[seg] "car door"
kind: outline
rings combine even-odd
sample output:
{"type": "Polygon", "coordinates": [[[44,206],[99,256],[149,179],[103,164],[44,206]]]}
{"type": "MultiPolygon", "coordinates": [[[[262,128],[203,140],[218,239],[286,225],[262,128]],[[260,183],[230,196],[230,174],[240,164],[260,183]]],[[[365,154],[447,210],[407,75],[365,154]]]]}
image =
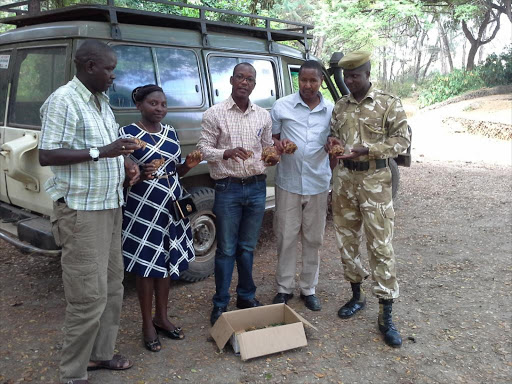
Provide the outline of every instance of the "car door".
{"type": "Polygon", "coordinates": [[[44,190],[44,184],[51,175],[50,167],[39,166],[37,147],[40,135],[40,118],[39,111],[41,106],[50,94],[69,79],[70,67],[70,41],[61,41],[48,44],[34,44],[17,47],[12,53],[9,61],[12,66],[11,75],[8,87],[8,100],[4,120],[0,161],[4,172],[5,188],[2,192],[11,204],[43,214],[50,214],[52,207],[51,199],[44,190]]]}
{"type": "MultiPolygon", "coordinates": [[[[8,93],[10,85],[10,76],[12,69],[14,60],[12,59],[13,53],[13,49],[1,49],[0,52],[0,147],[4,143],[5,137],[5,128],[7,116],[6,114],[7,110],[8,93]]],[[[0,175],[0,201],[9,202],[7,194],[6,183],[6,173],[2,172],[0,175]]],[[[6,168],[6,160],[4,156],[0,154],[0,169],[2,170],[6,168]]]]}

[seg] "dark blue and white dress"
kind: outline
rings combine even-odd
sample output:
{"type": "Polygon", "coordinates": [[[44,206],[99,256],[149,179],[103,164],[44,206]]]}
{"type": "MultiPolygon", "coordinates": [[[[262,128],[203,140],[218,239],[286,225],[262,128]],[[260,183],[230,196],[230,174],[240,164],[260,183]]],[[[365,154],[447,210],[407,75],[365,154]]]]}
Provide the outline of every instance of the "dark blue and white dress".
{"type": "Polygon", "coordinates": [[[125,271],[132,272],[142,277],[163,278],[169,276],[173,279],[178,279],[181,271],[186,270],[189,264],[194,258],[193,241],[189,219],[175,222],[170,214],[169,209],[173,201],[182,196],[182,190],[176,170],[176,166],[181,163],[181,151],[178,138],[174,128],[163,124],[159,133],[150,133],[133,124],[120,128],[120,137],[126,138],[133,137],[143,140],[147,143],[145,149],[138,149],[129,156],[138,166],[156,159],[165,158],[165,164],[158,169],[154,179],[140,182],[125,190],[125,203],[123,214],[122,248],[125,267],[125,271]],[[168,178],[157,178],[167,173],[168,178]]]}

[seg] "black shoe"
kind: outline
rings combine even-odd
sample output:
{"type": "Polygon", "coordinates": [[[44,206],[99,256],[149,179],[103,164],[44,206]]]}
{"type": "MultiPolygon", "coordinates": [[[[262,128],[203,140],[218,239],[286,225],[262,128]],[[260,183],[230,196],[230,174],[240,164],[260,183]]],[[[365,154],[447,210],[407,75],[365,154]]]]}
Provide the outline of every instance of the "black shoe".
{"type": "Polygon", "coordinates": [[[305,295],[301,294],[300,296],[303,301],[304,299],[305,305],[306,307],[312,311],[320,311],[321,309],[321,305],[320,300],[316,296],[315,294],[309,295],[305,295]]]}
{"type": "Polygon", "coordinates": [[[294,295],[292,294],[283,293],[279,293],[274,297],[273,301],[273,305],[274,304],[284,303],[287,304],[288,300],[292,299],[294,295]]]}
{"type": "Polygon", "coordinates": [[[365,307],[366,301],[364,297],[362,301],[361,300],[357,300],[353,297],[351,300],[346,303],[339,309],[338,314],[339,317],[344,319],[349,318],[355,315],[358,311],[363,309],[365,307]]]}
{"type": "Polygon", "coordinates": [[[237,299],[236,307],[240,309],[243,309],[257,307],[262,306],[262,304],[256,299],[255,298],[247,300],[238,298],[237,299]]]}
{"type": "Polygon", "coordinates": [[[349,318],[355,315],[358,311],[364,309],[366,302],[366,298],[364,292],[361,287],[361,283],[351,283],[351,287],[353,294],[351,300],[346,303],[339,309],[338,314],[339,317],[344,319],[349,318]]]}
{"type": "Polygon", "coordinates": [[[218,319],[222,314],[223,313],[227,311],[227,307],[222,307],[214,306],[211,315],[210,320],[212,327],[218,319]]]}
{"type": "Polygon", "coordinates": [[[402,344],[402,340],[401,336],[399,332],[396,328],[392,321],[392,306],[393,300],[389,300],[379,299],[379,310],[378,323],[380,332],[384,335],[384,340],[386,344],[394,348],[399,348],[402,344]]]}
{"type": "Polygon", "coordinates": [[[153,341],[149,341],[143,340],[146,349],[152,352],[160,352],[161,348],[161,343],[158,337],[158,335],[153,341]]]}

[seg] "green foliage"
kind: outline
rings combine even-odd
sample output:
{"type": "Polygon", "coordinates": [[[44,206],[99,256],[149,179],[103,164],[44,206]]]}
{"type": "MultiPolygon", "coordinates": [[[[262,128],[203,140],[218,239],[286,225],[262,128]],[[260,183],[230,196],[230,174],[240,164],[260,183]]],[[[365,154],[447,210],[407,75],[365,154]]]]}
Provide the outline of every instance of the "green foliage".
{"type": "Polygon", "coordinates": [[[455,70],[448,75],[434,74],[423,86],[419,98],[419,102],[422,107],[446,100],[451,97],[459,95],[467,91],[487,87],[491,87],[499,85],[512,84],[512,46],[509,46],[505,52],[499,55],[493,54],[488,57],[483,65],[479,66],[472,71],[455,70]]]}
{"type": "Polygon", "coordinates": [[[459,70],[455,70],[448,75],[444,75],[436,74],[430,78],[423,88],[419,96],[419,102],[421,107],[431,105],[461,94],[467,91],[481,88],[485,85],[480,75],[478,70],[469,71],[459,70]]]}
{"type": "MultiPolygon", "coordinates": [[[[252,0],[240,0],[236,1],[222,0],[190,0],[181,2],[190,4],[245,13],[257,13],[262,15],[273,5],[273,1],[269,0],[262,1],[252,0]]],[[[167,14],[196,18],[199,18],[199,10],[191,8],[183,7],[143,0],[115,0],[114,4],[115,6],[167,14]]],[[[255,25],[255,20],[253,19],[220,13],[206,12],[205,15],[208,19],[249,25],[255,25]]],[[[106,4],[106,0],[48,0],[48,9],[52,9],[59,8],[76,4],[85,4],[89,3],[102,4],[106,4]]]]}
{"type": "Polygon", "coordinates": [[[492,86],[508,84],[512,84],[512,45],[507,48],[507,50],[498,56],[494,53],[487,57],[485,62],[479,69],[480,76],[485,86],[492,86]]]}
{"type": "Polygon", "coordinates": [[[414,79],[403,79],[399,81],[392,82],[388,87],[388,91],[392,94],[401,98],[405,98],[411,96],[414,91],[415,91],[416,87],[414,79]]]}
{"type": "Polygon", "coordinates": [[[462,20],[469,21],[480,17],[486,10],[484,4],[475,3],[471,3],[456,5],[454,9],[454,19],[458,20],[462,20]]]}

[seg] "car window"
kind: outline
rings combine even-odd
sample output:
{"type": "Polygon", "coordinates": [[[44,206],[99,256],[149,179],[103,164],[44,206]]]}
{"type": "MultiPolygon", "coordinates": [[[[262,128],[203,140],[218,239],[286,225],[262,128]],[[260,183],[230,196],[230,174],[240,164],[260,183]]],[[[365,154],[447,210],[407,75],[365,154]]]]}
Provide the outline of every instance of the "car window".
{"type": "Polygon", "coordinates": [[[238,63],[237,59],[232,57],[216,57],[214,56],[209,58],[209,64],[210,76],[212,84],[213,94],[213,103],[216,104],[228,98],[231,92],[230,78],[232,74],[234,66],[238,63]]]}
{"type": "Polygon", "coordinates": [[[155,48],[158,65],[158,71],[161,85],[167,98],[167,103],[169,107],[185,107],[200,106],[203,102],[197,57],[193,51],[180,49],[155,48]]]}
{"type": "Polygon", "coordinates": [[[5,113],[7,100],[8,84],[8,69],[11,62],[12,53],[9,49],[9,51],[0,51],[0,126],[4,126],[5,113]]]}
{"type": "Polygon", "coordinates": [[[109,90],[110,103],[115,108],[134,108],[135,106],[131,98],[131,93],[134,88],[148,84],[158,84],[163,88],[167,98],[168,107],[194,107],[202,105],[203,101],[197,57],[194,52],[190,50],[167,48],[159,48],[124,45],[118,45],[113,47],[117,55],[117,65],[115,71],[116,78],[113,85],[109,90]]]}
{"type": "Polygon", "coordinates": [[[276,85],[275,76],[272,63],[266,60],[246,60],[255,67],[257,75],[256,78],[256,85],[250,97],[251,101],[264,108],[271,108],[276,100],[276,85]]]}
{"type": "Polygon", "coordinates": [[[133,46],[125,45],[112,46],[117,55],[117,65],[114,73],[116,77],[112,86],[109,91],[110,104],[116,108],[134,108],[135,106],[131,98],[132,89],[147,84],[156,84],[153,56],[150,47],[133,46]]]}
{"type": "MultiPolygon", "coordinates": [[[[287,68],[289,68],[290,77],[292,88],[292,92],[299,92],[299,82],[298,77],[300,66],[296,65],[291,65],[287,68]]],[[[335,99],[338,98],[334,91],[327,86],[326,81],[324,81],[320,89],[320,93],[322,94],[325,99],[335,104],[335,99]]],[[[324,75],[327,78],[328,75],[324,73],[324,75]]],[[[331,81],[335,81],[332,78],[331,81]]]]}
{"type": "Polygon", "coordinates": [[[222,101],[228,98],[231,93],[231,86],[229,80],[232,74],[235,65],[242,62],[248,62],[253,65],[256,70],[256,85],[250,97],[251,101],[264,108],[271,108],[276,99],[276,88],[275,73],[272,62],[267,60],[252,59],[240,57],[232,57],[210,56],[209,61],[210,76],[213,88],[213,100],[214,104],[222,101]]]}
{"type": "Polygon", "coordinates": [[[45,47],[43,48],[19,49],[16,55],[16,61],[14,69],[14,78],[9,111],[8,123],[15,124],[33,126],[40,126],[40,119],[39,110],[41,106],[50,94],[65,83],[66,47],[45,47]]]}
{"type": "Polygon", "coordinates": [[[292,89],[292,93],[298,92],[299,90],[299,81],[298,83],[299,72],[300,66],[289,66],[290,76],[291,83],[292,89]]]}

